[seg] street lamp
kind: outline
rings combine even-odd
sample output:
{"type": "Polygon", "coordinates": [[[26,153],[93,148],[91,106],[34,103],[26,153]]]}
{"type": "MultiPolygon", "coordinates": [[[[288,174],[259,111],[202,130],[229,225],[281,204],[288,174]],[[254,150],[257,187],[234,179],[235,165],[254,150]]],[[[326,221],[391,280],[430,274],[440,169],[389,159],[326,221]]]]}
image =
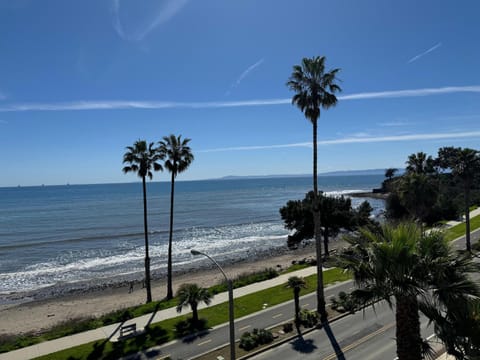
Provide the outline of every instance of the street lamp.
{"type": "Polygon", "coordinates": [[[229,307],[229,315],[230,337],[230,359],[235,360],[235,345],[234,322],[234,313],[233,290],[233,286],[232,281],[227,276],[220,265],[211,257],[207,254],[193,249],[191,249],[191,254],[195,256],[202,255],[206,257],[212,261],[216,265],[223,275],[228,285],[229,307]]]}

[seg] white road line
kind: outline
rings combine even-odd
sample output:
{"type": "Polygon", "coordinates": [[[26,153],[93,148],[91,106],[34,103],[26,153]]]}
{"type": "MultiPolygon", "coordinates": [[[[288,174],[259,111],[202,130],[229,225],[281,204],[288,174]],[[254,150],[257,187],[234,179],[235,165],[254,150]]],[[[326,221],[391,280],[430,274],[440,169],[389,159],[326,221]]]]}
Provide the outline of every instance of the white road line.
{"type": "Polygon", "coordinates": [[[246,329],[251,327],[251,325],[247,325],[238,329],[240,331],[242,331],[246,329]]]}
{"type": "Polygon", "coordinates": [[[272,318],[275,318],[273,319],[280,317],[284,315],[281,313],[279,314],[273,315],[272,318]]]}
{"type": "Polygon", "coordinates": [[[201,346],[206,344],[212,341],[211,339],[204,341],[200,343],[198,343],[198,346],[201,346]]]}

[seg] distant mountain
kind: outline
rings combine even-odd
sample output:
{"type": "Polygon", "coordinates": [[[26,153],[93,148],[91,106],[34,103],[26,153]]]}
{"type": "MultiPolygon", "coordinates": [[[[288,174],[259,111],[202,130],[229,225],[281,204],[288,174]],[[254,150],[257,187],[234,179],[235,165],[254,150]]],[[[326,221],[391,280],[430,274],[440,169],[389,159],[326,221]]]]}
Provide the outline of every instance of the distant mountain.
{"type": "MultiPolygon", "coordinates": [[[[356,176],[369,175],[384,175],[386,169],[367,169],[365,170],[353,170],[335,171],[322,173],[318,174],[319,177],[326,176],[351,176],[358,175],[356,176]]],[[[276,175],[266,175],[238,176],[232,175],[219,178],[221,180],[251,179],[279,178],[311,177],[311,174],[278,174],[276,175]]],[[[399,168],[397,174],[401,174],[405,171],[399,168]]]]}

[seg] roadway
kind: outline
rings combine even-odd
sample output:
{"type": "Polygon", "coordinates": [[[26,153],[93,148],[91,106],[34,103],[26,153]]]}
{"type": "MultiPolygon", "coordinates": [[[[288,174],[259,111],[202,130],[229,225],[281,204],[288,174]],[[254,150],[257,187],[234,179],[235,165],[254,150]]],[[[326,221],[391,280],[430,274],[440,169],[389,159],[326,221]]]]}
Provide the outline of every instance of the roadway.
{"type": "MultiPolygon", "coordinates": [[[[394,359],[396,355],[395,330],[395,320],[393,310],[381,302],[373,311],[371,307],[331,323],[331,329],[338,343],[348,359],[394,359]]],[[[336,358],[332,345],[324,329],[318,329],[305,336],[304,343],[297,339],[258,356],[254,359],[292,359],[313,357],[327,360],[336,358]]],[[[200,336],[185,340],[177,340],[160,347],[153,355],[168,355],[173,359],[188,359],[210,351],[229,342],[229,336],[228,323],[211,329],[200,336]]],[[[267,328],[291,320],[293,316],[293,301],[289,301],[239,319],[235,319],[235,332],[237,340],[244,331],[251,331],[255,328],[267,328]]],[[[336,295],[341,291],[350,292],[353,288],[353,281],[349,281],[325,288],[325,295],[327,300],[336,295]]],[[[311,310],[316,309],[316,297],[315,292],[301,297],[301,306],[311,310]]],[[[428,321],[422,316],[421,330],[423,338],[432,338],[434,334],[432,327],[427,327],[428,321]]],[[[465,240],[463,236],[455,242],[454,246],[458,249],[465,249],[465,240]]],[[[480,237],[480,229],[471,235],[472,243],[476,242],[480,237]]]]}

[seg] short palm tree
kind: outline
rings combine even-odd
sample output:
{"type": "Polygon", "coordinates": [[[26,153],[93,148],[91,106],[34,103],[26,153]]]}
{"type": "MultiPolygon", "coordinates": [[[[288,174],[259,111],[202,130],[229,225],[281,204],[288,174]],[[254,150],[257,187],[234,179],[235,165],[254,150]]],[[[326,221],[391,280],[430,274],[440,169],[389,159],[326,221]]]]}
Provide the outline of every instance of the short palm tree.
{"type": "Polygon", "coordinates": [[[352,272],[358,289],[351,294],[365,303],[381,300],[386,300],[391,307],[395,307],[397,352],[399,360],[421,360],[425,349],[420,332],[419,310],[428,316],[430,309],[439,309],[443,312],[448,312],[448,308],[455,304],[464,303],[471,297],[476,297],[480,294],[477,285],[469,279],[468,274],[477,270],[471,260],[453,253],[448,242],[446,242],[441,234],[432,232],[424,236],[414,223],[405,223],[397,226],[385,225],[376,233],[365,230],[361,232],[362,237],[348,240],[355,246],[339,255],[344,267],[352,272]]]}
{"type": "Polygon", "coordinates": [[[293,289],[294,298],[295,310],[295,324],[297,328],[297,331],[300,332],[300,305],[299,298],[300,292],[302,288],[306,288],[306,283],[303,277],[293,276],[288,279],[287,286],[288,287],[293,289]]]}
{"type": "Polygon", "coordinates": [[[171,173],[171,188],[170,211],[169,236],[168,251],[167,276],[167,299],[173,298],[172,271],[172,249],[173,227],[175,180],[176,176],[186,170],[190,165],[194,159],[191,148],[188,145],[191,139],[186,138],[182,140],[181,135],[177,136],[172,134],[166,138],[165,136],[159,144],[159,151],[165,159],[164,167],[171,173]]]}
{"type": "Polygon", "coordinates": [[[198,324],[199,319],[198,314],[198,307],[199,303],[203,302],[207,305],[211,304],[212,295],[207,289],[200,287],[196,284],[182,284],[179,288],[176,295],[178,299],[178,304],[176,308],[177,312],[181,312],[183,307],[190,307],[192,311],[192,318],[193,324],[198,324]]]}
{"type": "Polygon", "coordinates": [[[152,302],[150,274],[150,263],[149,250],[148,231],[146,178],[152,179],[153,175],[152,171],[162,171],[163,169],[161,165],[156,162],[162,159],[161,155],[157,151],[153,142],[149,144],[144,140],[138,140],[131,146],[126,147],[127,150],[123,157],[123,163],[128,165],[123,168],[123,173],[135,172],[142,179],[143,195],[144,219],[145,252],[145,282],[147,294],[147,303],[152,302]]]}
{"type": "Polygon", "coordinates": [[[317,287],[317,309],[323,322],[327,320],[323,283],[322,262],[321,237],[320,211],[318,203],[318,186],[317,163],[317,134],[318,120],[320,116],[320,108],[327,109],[336,105],[337,101],[335,93],[340,92],[341,88],[337,83],[337,75],[340,69],[335,69],[327,71],[325,67],[325,57],[303,58],[301,65],[295,65],[287,85],[295,94],[292,98],[292,104],[296,105],[304,114],[307,119],[312,123],[313,135],[313,176],[314,206],[313,210],[314,216],[314,230],[316,246],[317,274],[318,274],[317,287]]]}

